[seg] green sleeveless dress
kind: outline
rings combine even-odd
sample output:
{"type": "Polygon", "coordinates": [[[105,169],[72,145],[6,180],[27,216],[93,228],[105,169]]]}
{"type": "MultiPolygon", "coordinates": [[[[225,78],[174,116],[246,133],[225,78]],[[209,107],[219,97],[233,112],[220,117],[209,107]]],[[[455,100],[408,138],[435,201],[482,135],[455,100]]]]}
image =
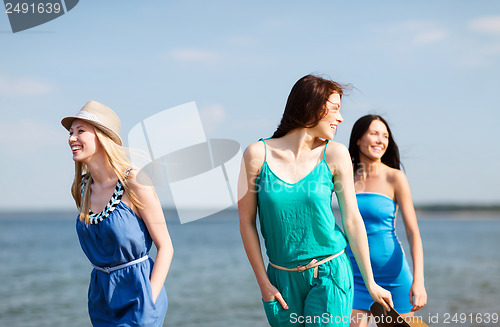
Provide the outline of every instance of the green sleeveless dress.
{"type": "MultiPolygon", "coordinates": [[[[306,176],[294,184],[286,182],[273,172],[267,163],[267,149],[265,141],[261,139],[266,149],[265,161],[256,180],[256,188],[258,203],[258,212],[261,232],[264,238],[266,250],[270,262],[283,267],[292,268],[309,263],[313,259],[319,260],[340,252],[346,248],[347,240],[343,232],[335,222],[331,204],[334,187],[333,176],[325,158],[327,142],[321,162],[306,176]]],[[[348,256],[344,253],[334,259],[319,266],[318,277],[314,278],[312,268],[302,272],[281,270],[268,265],[267,273],[271,282],[280,292],[289,306],[285,311],[277,301],[263,301],[266,314],[271,326],[349,326],[350,315],[352,304],[352,268],[348,256]]]]}

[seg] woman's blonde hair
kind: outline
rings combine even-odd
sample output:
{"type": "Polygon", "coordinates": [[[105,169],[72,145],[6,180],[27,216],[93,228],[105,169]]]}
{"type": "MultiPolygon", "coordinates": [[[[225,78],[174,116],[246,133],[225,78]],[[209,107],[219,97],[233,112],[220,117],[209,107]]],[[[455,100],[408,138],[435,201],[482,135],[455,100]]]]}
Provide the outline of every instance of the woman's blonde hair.
{"type": "MultiPolygon", "coordinates": [[[[125,148],[119,145],[98,128],[94,127],[97,138],[100,144],[103,148],[106,154],[110,164],[119,180],[122,184],[133,205],[139,208],[143,208],[143,205],[139,199],[131,189],[127,179],[128,177],[127,170],[133,167],[126,153],[125,148]]],[[[90,206],[90,191],[93,180],[87,165],[81,162],[75,162],[75,175],[71,190],[72,195],[80,212],[80,220],[85,222],[86,225],[90,224],[90,218],[89,214],[90,206]],[[82,186],[85,182],[85,185],[82,193],[82,186]]]]}

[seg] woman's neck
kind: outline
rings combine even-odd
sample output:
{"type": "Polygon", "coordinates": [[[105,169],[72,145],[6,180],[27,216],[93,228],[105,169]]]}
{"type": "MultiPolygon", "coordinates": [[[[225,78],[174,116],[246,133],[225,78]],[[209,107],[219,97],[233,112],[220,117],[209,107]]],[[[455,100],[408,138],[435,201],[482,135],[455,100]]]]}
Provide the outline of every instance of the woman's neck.
{"type": "Polygon", "coordinates": [[[94,183],[99,184],[106,184],[111,182],[116,181],[117,177],[105,153],[101,152],[91,158],[93,159],[86,163],[88,169],[92,177],[94,183]]]}
{"type": "Polygon", "coordinates": [[[356,172],[358,173],[356,174],[363,176],[363,178],[368,178],[371,176],[377,175],[380,171],[381,169],[384,165],[381,161],[380,159],[375,160],[367,158],[367,157],[360,153],[359,155],[360,159],[359,167],[356,172]]]}
{"type": "Polygon", "coordinates": [[[314,149],[317,138],[310,134],[306,128],[298,128],[288,133],[281,138],[288,149],[292,151],[295,157],[296,158],[300,157],[304,152],[309,152],[314,149]]]}

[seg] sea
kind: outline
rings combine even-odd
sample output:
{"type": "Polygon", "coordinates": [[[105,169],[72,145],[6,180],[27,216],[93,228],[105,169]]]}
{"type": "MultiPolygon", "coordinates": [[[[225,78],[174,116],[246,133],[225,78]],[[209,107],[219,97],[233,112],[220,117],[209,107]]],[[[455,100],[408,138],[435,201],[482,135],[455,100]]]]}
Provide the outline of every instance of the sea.
{"type": "MultiPolygon", "coordinates": [[[[75,229],[76,212],[63,212],[0,213],[0,327],[18,327],[91,326],[87,310],[87,295],[91,266],[80,248],[75,229]]],[[[262,306],[260,292],[250,265],[245,254],[239,233],[238,216],[236,210],[227,210],[201,220],[181,225],[174,210],[166,210],[166,219],[175,250],[173,262],[165,284],[169,303],[164,326],[187,327],[243,327],[268,326],[262,306]]],[[[425,283],[428,295],[428,305],[416,313],[430,326],[491,327],[500,325],[500,213],[467,211],[426,211],[417,213],[424,247],[425,283]]],[[[397,232],[408,258],[410,254],[401,217],[397,217],[397,232]]]]}

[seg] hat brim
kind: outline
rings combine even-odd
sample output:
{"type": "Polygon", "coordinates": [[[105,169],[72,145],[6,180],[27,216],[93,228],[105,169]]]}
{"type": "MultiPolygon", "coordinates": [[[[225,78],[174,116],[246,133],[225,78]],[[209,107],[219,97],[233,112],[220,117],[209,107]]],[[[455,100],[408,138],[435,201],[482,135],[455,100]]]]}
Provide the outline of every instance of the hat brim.
{"type": "Polygon", "coordinates": [[[387,312],[387,316],[385,313],[385,309],[379,302],[375,302],[371,305],[370,310],[375,319],[375,321],[378,327],[429,327],[422,320],[416,317],[406,319],[399,314],[394,308],[391,308],[391,311],[387,312]]]}
{"type": "Polygon", "coordinates": [[[104,132],[107,135],[116,143],[121,146],[122,146],[123,143],[121,137],[113,131],[102,124],[98,122],[80,117],[74,116],[70,116],[63,118],[61,121],[62,126],[66,128],[69,131],[74,120],[77,119],[84,121],[98,128],[104,132]]]}

